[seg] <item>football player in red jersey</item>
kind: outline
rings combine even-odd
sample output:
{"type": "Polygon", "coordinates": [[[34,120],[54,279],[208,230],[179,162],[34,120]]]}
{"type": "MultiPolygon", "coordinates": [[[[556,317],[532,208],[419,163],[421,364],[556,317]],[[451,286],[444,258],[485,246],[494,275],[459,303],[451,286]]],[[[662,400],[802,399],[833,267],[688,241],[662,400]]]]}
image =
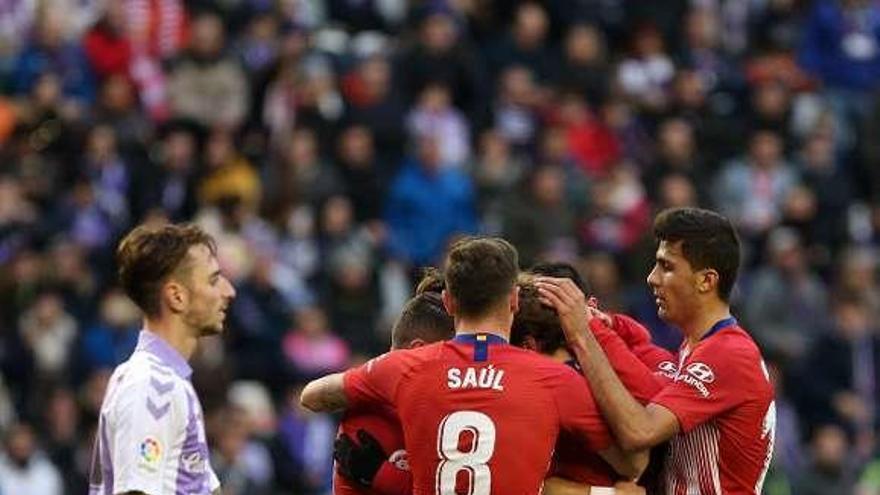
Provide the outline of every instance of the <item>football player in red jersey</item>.
{"type": "MultiPolygon", "coordinates": [[[[340,433],[335,444],[336,469],[334,475],[334,495],[390,495],[411,493],[412,481],[408,468],[401,426],[392,409],[379,407],[374,411],[366,410],[350,411],[345,415],[340,425],[340,433]]],[[[407,302],[392,329],[392,349],[412,349],[427,344],[452,338],[454,334],[453,320],[443,306],[440,294],[442,290],[442,277],[429,271],[420,283],[416,295],[407,302]]]]}
{"type": "Polygon", "coordinates": [[[758,346],[730,314],[729,299],[738,270],[740,250],[738,237],[730,221],[717,213],[697,208],[677,208],[662,211],[655,220],[654,233],[659,241],[655,264],[647,280],[655,295],[660,317],[682,330],[685,339],[674,361],[661,361],[656,371],[666,379],[666,385],[647,407],[640,404],[626,389],[608,361],[634,356],[610,353],[608,359],[593,333],[607,332],[606,317],[593,310],[584,311],[585,297],[569,279],[541,278],[536,281],[544,301],[557,309],[571,350],[577,358],[616,437],[625,448],[646,448],[671,440],[664,468],[664,493],[671,495],[759,494],[771,459],[775,424],[774,394],[758,346]],[[593,332],[583,331],[588,324],[593,332]]]}
{"type": "Polygon", "coordinates": [[[378,404],[394,406],[402,422],[413,478],[413,493],[449,495],[462,492],[478,495],[539,494],[557,437],[562,431],[598,453],[626,478],[638,477],[647,460],[646,452],[624,453],[614,445],[584,380],[571,368],[531,352],[506,344],[518,302],[516,250],[502,239],[477,238],[458,241],[449,252],[444,273],[447,287],[443,294],[444,305],[455,320],[456,336],[452,341],[388,353],[342,375],[331,375],[308,384],[300,398],[304,406],[314,411],[368,407],[378,404]]]}

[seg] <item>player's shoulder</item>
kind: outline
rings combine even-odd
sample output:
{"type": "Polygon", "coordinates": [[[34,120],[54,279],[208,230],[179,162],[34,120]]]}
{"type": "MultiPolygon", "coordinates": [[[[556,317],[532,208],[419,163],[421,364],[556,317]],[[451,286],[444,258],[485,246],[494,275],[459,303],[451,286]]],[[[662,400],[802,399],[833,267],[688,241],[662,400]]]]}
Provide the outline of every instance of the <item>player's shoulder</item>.
{"type": "Polygon", "coordinates": [[[171,367],[149,353],[143,352],[135,352],[127,361],[119,365],[111,378],[111,383],[115,383],[121,394],[128,393],[145,393],[152,390],[162,395],[184,393],[183,386],[184,379],[177,375],[171,367]]]}
{"type": "Polygon", "coordinates": [[[754,340],[745,329],[738,325],[734,325],[723,330],[707,339],[698,349],[699,353],[694,352],[694,360],[699,356],[703,361],[710,361],[722,367],[735,370],[741,373],[759,374],[766,375],[766,367],[760,349],[754,340]]]}

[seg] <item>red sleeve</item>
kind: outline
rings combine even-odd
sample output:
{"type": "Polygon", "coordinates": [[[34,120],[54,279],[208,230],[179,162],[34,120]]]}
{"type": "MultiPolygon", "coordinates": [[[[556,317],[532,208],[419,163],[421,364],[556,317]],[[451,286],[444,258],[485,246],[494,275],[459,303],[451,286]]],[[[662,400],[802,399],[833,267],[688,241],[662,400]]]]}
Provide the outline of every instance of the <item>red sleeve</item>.
{"type": "Polygon", "coordinates": [[[356,368],[348,370],[343,376],[343,386],[349,409],[354,410],[366,407],[381,405],[393,405],[396,391],[404,370],[407,366],[407,361],[404,357],[405,351],[397,351],[383,354],[356,368]]]}
{"type": "Polygon", "coordinates": [[[554,380],[553,392],[562,428],[579,440],[585,443],[588,449],[595,452],[603,451],[612,445],[612,439],[611,434],[601,414],[584,377],[568,367],[564,367],[559,380],[554,380]]]}
{"type": "Polygon", "coordinates": [[[653,373],[627,346],[622,338],[598,318],[593,318],[590,322],[589,327],[604,351],[615,372],[623,384],[636,400],[646,405],[663,387],[664,381],[653,373]]]}
{"type": "Polygon", "coordinates": [[[661,362],[668,361],[674,361],[674,355],[667,350],[654,344],[649,330],[639,322],[630,317],[620,314],[611,314],[613,330],[618,334],[635,356],[652,370],[656,370],[661,362]]]}
{"type": "Polygon", "coordinates": [[[380,468],[373,481],[372,488],[374,494],[381,495],[407,495],[411,494],[413,489],[411,471],[402,469],[390,461],[386,461],[380,468]]]}
{"type": "Polygon", "coordinates": [[[747,395],[743,390],[750,382],[750,369],[754,366],[751,360],[755,358],[739,346],[723,345],[728,339],[708,342],[698,346],[675,378],[651,401],[668,409],[675,414],[684,434],[710,419],[726,412],[746,400],[747,395]]]}

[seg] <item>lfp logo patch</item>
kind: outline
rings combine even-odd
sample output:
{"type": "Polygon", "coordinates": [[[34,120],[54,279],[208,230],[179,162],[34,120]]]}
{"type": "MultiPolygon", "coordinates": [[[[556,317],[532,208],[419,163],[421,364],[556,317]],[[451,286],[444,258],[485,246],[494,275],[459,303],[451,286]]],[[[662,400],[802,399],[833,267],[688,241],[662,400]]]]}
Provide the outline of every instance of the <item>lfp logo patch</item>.
{"type": "Polygon", "coordinates": [[[142,462],[148,465],[154,465],[159,461],[162,455],[162,445],[155,437],[146,437],[140,445],[140,455],[142,462]]]}

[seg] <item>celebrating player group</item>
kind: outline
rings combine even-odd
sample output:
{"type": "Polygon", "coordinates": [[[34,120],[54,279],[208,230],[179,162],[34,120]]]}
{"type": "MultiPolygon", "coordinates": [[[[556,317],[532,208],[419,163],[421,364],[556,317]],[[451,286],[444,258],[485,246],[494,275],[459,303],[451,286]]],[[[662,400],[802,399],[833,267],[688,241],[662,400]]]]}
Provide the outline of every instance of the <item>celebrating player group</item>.
{"type": "Polygon", "coordinates": [[[302,405],[314,411],[346,410],[336,443],[337,473],[334,493],[471,495],[655,493],[673,495],[760,494],[772,454],[775,425],[774,393],[759,348],[730,312],[729,300],[739,268],[740,242],[729,220],[709,210],[682,208],[663,211],[655,219],[656,261],[646,280],[655,297],[659,317],[682,332],[684,341],[676,354],[654,345],[646,328],[627,316],[603,312],[575,271],[561,264],[545,264],[520,274],[516,249],[500,238],[467,238],[451,246],[441,275],[431,274],[405,309],[394,329],[393,350],[344,373],[329,375],[312,382],[302,391],[302,405]]]}

